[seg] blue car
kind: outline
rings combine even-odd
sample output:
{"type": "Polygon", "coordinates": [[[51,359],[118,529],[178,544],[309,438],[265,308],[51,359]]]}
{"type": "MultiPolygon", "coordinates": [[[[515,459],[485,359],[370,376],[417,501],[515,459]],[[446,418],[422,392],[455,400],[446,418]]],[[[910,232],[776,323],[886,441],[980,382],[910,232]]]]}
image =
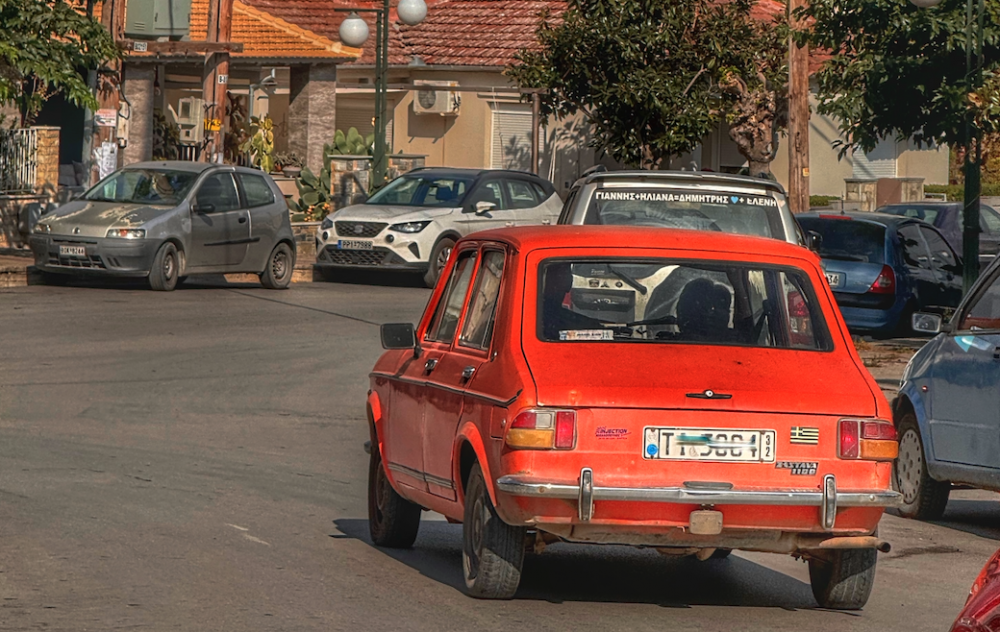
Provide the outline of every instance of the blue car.
{"type": "MultiPolygon", "coordinates": [[[[880,207],[876,212],[916,218],[928,222],[938,229],[955,251],[962,253],[963,213],[963,202],[945,202],[921,201],[895,204],[880,207]]],[[[980,225],[981,231],[979,236],[980,268],[985,268],[1000,252],[1000,214],[989,205],[980,204],[980,225]]]]}
{"type": "Polygon", "coordinates": [[[901,388],[892,406],[900,443],[893,483],[904,498],[900,511],[904,516],[922,519],[937,519],[943,515],[952,484],[962,484],[1000,492],[1000,259],[996,259],[984,272],[948,323],[942,326],[941,316],[917,313],[913,319],[915,329],[939,334],[914,355],[904,372],[901,388]]]}
{"type": "Polygon", "coordinates": [[[853,332],[877,335],[911,335],[911,314],[929,307],[957,307],[962,295],[962,266],[960,258],[937,229],[925,222],[910,217],[864,212],[834,214],[808,213],[796,216],[803,231],[812,234],[830,286],[848,326],[853,332]]]}

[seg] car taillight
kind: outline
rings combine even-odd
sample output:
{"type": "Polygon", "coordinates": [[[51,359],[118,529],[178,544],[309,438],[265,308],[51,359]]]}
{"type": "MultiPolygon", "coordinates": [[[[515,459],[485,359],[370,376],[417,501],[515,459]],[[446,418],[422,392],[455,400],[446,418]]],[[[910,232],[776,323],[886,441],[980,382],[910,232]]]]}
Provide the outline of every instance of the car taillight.
{"type": "Polygon", "coordinates": [[[898,453],[897,433],[895,428],[891,422],[883,420],[841,419],[839,423],[839,440],[838,457],[845,459],[888,460],[894,460],[898,453]]]}
{"type": "Polygon", "coordinates": [[[809,308],[801,294],[796,291],[788,292],[787,301],[789,320],[789,324],[792,334],[793,344],[803,343],[809,344],[812,338],[811,329],[811,321],[809,308]]]}
{"type": "Polygon", "coordinates": [[[522,449],[571,449],[575,446],[576,428],[576,412],[571,410],[559,410],[537,409],[520,412],[512,421],[506,435],[506,442],[509,447],[522,449]]]}
{"type": "Polygon", "coordinates": [[[869,293],[884,294],[890,294],[895,292],[895,275],[893,270],[889,265],[884,265],[879,275],[867,292],[869,293]]]}

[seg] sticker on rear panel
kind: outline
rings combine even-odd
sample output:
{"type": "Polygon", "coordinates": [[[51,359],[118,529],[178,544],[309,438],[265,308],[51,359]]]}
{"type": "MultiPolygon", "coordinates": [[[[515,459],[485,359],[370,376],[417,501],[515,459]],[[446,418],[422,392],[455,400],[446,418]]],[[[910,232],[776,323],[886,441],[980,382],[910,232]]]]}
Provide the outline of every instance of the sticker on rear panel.
{"type": "Polygon", "coordinates": [[[814,427],[806,427],[792,426],[791,431],[790,442],[794,444],[809,445],[817,445],[819,441],[819,429],[814,427]]]}
{"type": "Polygon", "coordinates": [[[559,331],[559,339],[562,341],[589,341],[610,340],[614,340],[614,331],[609,329],[599,329],[595,330],[563,330],[559,331]]]}

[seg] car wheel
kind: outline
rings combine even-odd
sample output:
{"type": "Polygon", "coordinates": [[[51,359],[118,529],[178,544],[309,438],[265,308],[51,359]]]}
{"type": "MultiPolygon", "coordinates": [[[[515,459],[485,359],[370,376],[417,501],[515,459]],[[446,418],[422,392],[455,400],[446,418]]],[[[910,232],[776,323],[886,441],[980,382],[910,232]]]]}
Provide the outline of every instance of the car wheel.
{"type": "Polygon", "coordinates": [[[949,497],[951,485],[947,480],[943,482],[932,479],[928,473],[924,448],[915,416],[913,412],[905,412],[897,425],[899,436],[899,455],[893,465],[893,485],[897,491],[903,495],[903,500],[898,509],[902,516],[922,520],[936,520],[943,516],[949,497]]]}
{"type": "Polygon", "coordinates": [[[378,448],[378,444],[373,442],[370,459],[368,491],[368,505],[370,536],[375,545],[390,548],[411,548],[417,536],[420,522],[421,508],[405,499],[394,490],[386,475],[378,448]]]}
{"type": "Polygon", "coordinates": [[[279,243],[272,251],[268,259],[265,269],[259,275],[261,283],[266,289],[287,289],[291,281],[294,269],[294,256],[290,247],[284,243],[279,243]]]}
{"type": "Polygon", "coordinates": [[[444,238],[439,240],[433,249],[430,256],[428,269],[424,276],[424,282],[429,288],[434,288],[451,255],[451,253],[455,245],[455,241],[449,238],[444,238]]]}
{"type": "Polygon", "coordinates": [[[506,524],[497,514],[490,499],[480,466],[476,464],[469,475],[465,499],[462,560],[465,583],[471,596],[488,599],[508,599],[514,596],[519,585],[524,555],[524,545],[527,529],[506,524]]]}
{"type": "Polygon", "coordinates": [[[160,248],[154,257],[152,267],[148,276],[148,281],[151,289],[158,291],[173,291],[177,284],[179,273],[179,260],[178,252],[174,244],[166,241],[160,248]]]}
{"type": "Polygon", "coordinates": [[[866,604],[873,586],[878,552],[874,549],[848,549],[831,551],[825,559],[812,558],[808,562],[811,588],[818,604],[824,608],[843,610],[859,610],[866,604]]]}

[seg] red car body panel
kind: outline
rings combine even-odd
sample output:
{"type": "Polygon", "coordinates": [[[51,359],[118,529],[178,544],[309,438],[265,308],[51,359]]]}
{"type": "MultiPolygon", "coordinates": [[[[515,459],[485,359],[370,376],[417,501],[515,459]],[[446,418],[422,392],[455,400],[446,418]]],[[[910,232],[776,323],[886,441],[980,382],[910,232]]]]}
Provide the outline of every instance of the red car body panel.
{"type": "Polygon", "coordinates": [[[997,551],[986,564],[973,584],[967,602],[951,628],[952,632],[997,632],[1000,628],[1000,551],[997,551]]]}
{"type": "MultiPolygon", "coordinates": [[[[837,458],[837,423],[843,417],[891,419],[889,405],[858,357],[816,256],[805,249],[769,239],[680,230],[655,230],[614,227],[561,226],[485,231],[459,241],[415,331],[419,350],[387,350],[372,369],[370,403],[377,440],[393,486],[406,499],[460,522],[463,516],[463,478],[473,457],[481,466],[498,515],[511,524],[532,525],[570,539],[669,544],[670,533],[683,532],[700,503],[596,500],[592,518],[583,522],[577,500],[518,495],[498,490],[501,477],[517,477],[519,481],[580,485],[582,468],[593,468],[595,485],[628,488],[683,487],[689,481],[723,481],[738,490],[818,492],[826,474],[835,474],[837,490],[889,492],[891,463],[837,458]],[[537,337],[538,263],[547,258],[599,256],[747,262],[802,270],[812,284],[834,347],[829,351],[686,344],[548,343],[537,337]],[[491,345],[485,351],[426,341],[425,335],[460,253],[477,248],[504,249],[506,260],[491,345]],[[814,475],[796,475],[771,463],[644,460],[641,441],[645,425],[776,430],[778,461],[817,463],[814,475]],[[521,411],[541,407],[564,407],[577,411],[575,448],[568,450],[511,449],[504,441],[510,421],[521,411]],[[820,439],[815,446],[790,443],[790,427],[817,428],[820,439]],[[733,395],[727,400],[693,399],[687,395],[710,389],[733,395]]],[[[872,535],[884,509],[879,506],[845,506],[837,509],[835,526],[824,530],[817,506],[718,505],[727,533],[764,532],[872,535]]]]}

